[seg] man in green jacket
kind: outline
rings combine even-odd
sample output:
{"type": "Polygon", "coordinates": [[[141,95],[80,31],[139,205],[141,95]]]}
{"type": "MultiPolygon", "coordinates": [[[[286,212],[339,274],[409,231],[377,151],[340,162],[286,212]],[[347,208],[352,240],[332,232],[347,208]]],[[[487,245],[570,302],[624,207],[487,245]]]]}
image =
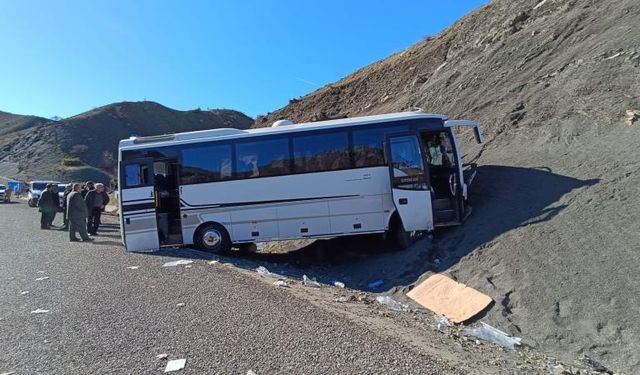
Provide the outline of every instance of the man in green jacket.
{"type": "Polygon", "coordinates": [[[94,240],[89,237],[86,229],[88,212],[87,207],[81,193],[81,188],[80,184],[74,184],[71,192],[67,197],[67,203],[66,207],[67,213],[67,218],[69,222],[69,240],[72,242],[79,241],[75,235],[77,231],[79,233],[83,241],[90,241],[94,240]]]}
{"type": "Polygon", "coordinates": [[[41,226],[41,229],[50,229],[50,228],[55,217],[56,212],[59,205],[59,199],[58,195],[54,189],[58,186],[51,184],[47,184],[45,192],[43,191],[38,201],[37,205],[41,214],[41,218],[40,222],[41,226]]]}

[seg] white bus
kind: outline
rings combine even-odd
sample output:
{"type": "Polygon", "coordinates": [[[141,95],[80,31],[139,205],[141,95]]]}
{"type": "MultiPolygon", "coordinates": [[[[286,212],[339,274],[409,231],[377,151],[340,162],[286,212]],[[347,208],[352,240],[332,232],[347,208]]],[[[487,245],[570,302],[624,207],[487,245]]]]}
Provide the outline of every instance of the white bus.
{"type": "Polygon", "coordinates": [[[382,233],[398,241],[403,248],[410,244],[413,233],[432,230],[436,227],[461,224],[471,208],[466,205],[467,188],[475,172],[464,171],[457,140],[451,127],[468,126],[473,128],[477,142],[482,143],[482,134],[478,123],[465,120],[448,120],[446,116],[415,111],[410,112],[297,124],[282,119],[269,128],[242,130],[226,128],[147,137],[132,137],[119,143],[119,207],[123,242],[129,251],[155,250],[163,247],[190,246],[207,251],[224,252],[233,247],[244,247],[255,242],[382,233]]]}

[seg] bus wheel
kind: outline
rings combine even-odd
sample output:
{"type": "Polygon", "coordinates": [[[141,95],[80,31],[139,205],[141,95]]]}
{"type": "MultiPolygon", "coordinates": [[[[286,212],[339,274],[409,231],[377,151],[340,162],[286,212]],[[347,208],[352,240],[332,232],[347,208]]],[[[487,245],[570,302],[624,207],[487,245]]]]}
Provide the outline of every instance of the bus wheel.
{"type": "Polygon", "coordinates": [[[201,226],[194,234],[194,244],[197,249],[210,252],[220,253],[224,253],[229,251],[231,247],[231,243],[230,238],[226,230],[222,225],[215,223],[209,223],[201,226]]]}
{"type": "Polygon", "coordinates": [[[393,246],[397,247],[399,250],[403,250],[411,246],[415,241],[417,237],[417,232],[413,231],[407,231],[405,230],[401,220],[397,215],[392,220],[389,232],[387,236],[393,246]]]}

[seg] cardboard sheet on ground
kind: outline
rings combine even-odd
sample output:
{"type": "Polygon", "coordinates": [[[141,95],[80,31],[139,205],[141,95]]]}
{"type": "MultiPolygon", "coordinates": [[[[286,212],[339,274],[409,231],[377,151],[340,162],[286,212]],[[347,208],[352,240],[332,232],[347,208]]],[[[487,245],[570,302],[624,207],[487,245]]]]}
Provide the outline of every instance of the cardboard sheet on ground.
{"type": "Polygon", "coordinates": [[[434,312],[446,316],[452,323],[461,323],[469,319],[477,314],[487,307],[493,301],[490,297],[474,289],[440,274],[435,274],[412,289],[407,296],[419,304],[434,312]]]}

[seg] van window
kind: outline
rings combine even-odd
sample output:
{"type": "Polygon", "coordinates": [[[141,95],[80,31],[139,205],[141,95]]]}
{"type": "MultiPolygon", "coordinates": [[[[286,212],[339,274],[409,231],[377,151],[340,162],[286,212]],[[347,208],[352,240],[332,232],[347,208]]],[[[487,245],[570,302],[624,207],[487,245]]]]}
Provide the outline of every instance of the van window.
{"type": "Polygon", "coordinates": [[[289,150],[289,143],[286,137],[281,139],[259,140],[252,142],[240,142],[236,144],[236,173],[238,178],[249,178],[270,176],[274,176],[291,173],[289,150]]]}
{"type": "Polygon", "coordinates": [[[348,133],[343,132],[301,136],[297,136],[293,138],[294,163],[294,168],[296,173],[327,171],[345,169],[351,167],[351,161],[349,153],[349,146],[348,133]]]}
{"type": "Polygon", "coordinates": [[[231,145],[227,144],[215,145],[207,147],[190,148],[182,150],[181,155],[181,169],[180,174],[181,184],[189,184],[211,182],[224,180],[232,178],[232,154],[231,145]]]}

